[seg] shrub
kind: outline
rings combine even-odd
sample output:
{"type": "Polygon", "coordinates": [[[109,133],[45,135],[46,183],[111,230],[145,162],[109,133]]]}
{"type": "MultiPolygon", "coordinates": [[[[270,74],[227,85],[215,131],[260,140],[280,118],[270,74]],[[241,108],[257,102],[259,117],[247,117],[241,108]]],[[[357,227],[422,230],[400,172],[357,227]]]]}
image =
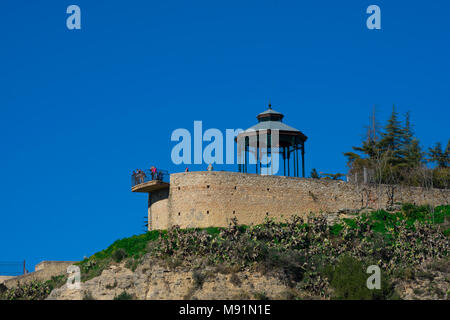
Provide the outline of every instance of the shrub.
{"type": "Polygon", "coordinates": [[[127,254],[125,250],[121,248],[117,248],[112,254],[112,259],[116,262],[120,262],[125,258],[127,257],[127,254]]]}
{"type": "Polygon", "coordinates": [[[124,291],[117,296],[113,298],[115,299],[113,300],[133,300],[134,298],[134,296],[130,294],[125,291],[124,291]]]}
{"type": "Polygon", "coordinates": [[[83,298],[81,299],[86,300],[95,300],[95,299],[90,291],[85,291],[83,294],[83,298]]]}
{"type": "Polygon", "coordinates": [[[255,292],[254,294],[254,298],[258,300],[269,300],[269,298],[266,294],[265,292],[255,292]]]}
{"type": "Polygon", "coordinates": [[[240,286],[241,285],[241,281],[239,277],[238,277],[236,273],[232,273],[230,278],[230,282],[234,285],[236,286],[240,286]]]}
{"type": "Polygon", "coordinates": [[[343,256],[339,261],[339,262],[334,268],[330,268],[327,273],[330,281],[330,285],[335,289],[335,294],[337,299],[350,300],[378,300],[391,298],[394,294],[394,291],[392,286],[387,280],[385,276],[381,275],[381,288],[371,290],[367,288],[367,284],[366,282],[369,276],[365,271],[367,271],[363,263],[352,257],[348,256],[343,256]]]}
{"type": "Polygon", "coordinates": [[[302,280],[305,272],[304,266],[306,262],[305,256],[299,251],[294,250],[280,251],[276,249],[270,249],[267,255],[265,260],[262,261],[260,267],[264,273],[277,271],[281,273],[285,281],[289,286],[293,286],[293,284],[302,280]]]}
{"type": "Polygon", "coordinates": [[[205,280],[206,280],[206,275],[200,271],[196,270],[194,270],[192,274],[192,276],[194,283],[194,287],[197,289],[201,289],[205,280]]]}
{"type": "Polygon", "coordinates": [[[0,295],[0,300],[44,300],[50,293],[52,289],[50,284],[43,282],[37,281],[33,281],[28,283],[18,283],[17,287],[6,289],[3,287],[2,291],[3,291],[0,295]]]}

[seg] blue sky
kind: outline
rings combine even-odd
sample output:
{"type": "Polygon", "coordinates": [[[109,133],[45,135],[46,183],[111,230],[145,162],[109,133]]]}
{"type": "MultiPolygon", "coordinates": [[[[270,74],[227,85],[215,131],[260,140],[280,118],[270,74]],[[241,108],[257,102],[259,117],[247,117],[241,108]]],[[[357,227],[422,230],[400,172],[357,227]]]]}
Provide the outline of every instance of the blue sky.
{"type": "MultiPolygon", "coordinates": [[[[116,239],[141,233],[147,204],[146,195],[130,193],[130,172],[136,168],[147,168],[154,164],[171,172],[183,171],[184,167],[171,164],[170,153],[175,143],[170,141],[171,132],[178,128],[193,129],[193,120],[202,120],[204,129],[248,128],[256,123],[256,115],[265,109],[270,98],[274,109],[286,114],[285,122],[299,129],[309,137],[306,148],[306,171],[346,172],[345,159],[342,153],[359,143],[373,105],[377,106],[379,121],[385,121],[394,103],[401,115],[410,109],[415,131],[424,148],[440,141],[445,145],[449,136],[448,126],[450,89],[449,2],[445,1],[257,1],[112,1],[48,1],[3,0],[0,5],[0,261],[19,261],[25,259],[30,270],[41,260],[78,260],[106,247],[116,239]],[[66,8],[73,3],[79,5],[82,13],[82,30],[70,31],[66,28],[66,8]],[[381,6],[382,30],[367,30],[365,9],[372,4],[381,6]]],[[[236,166],[219,166],[214,169],[236,170],[236,166]]],[[[190,169],[206,169],[206,165],[190,169]]]]}

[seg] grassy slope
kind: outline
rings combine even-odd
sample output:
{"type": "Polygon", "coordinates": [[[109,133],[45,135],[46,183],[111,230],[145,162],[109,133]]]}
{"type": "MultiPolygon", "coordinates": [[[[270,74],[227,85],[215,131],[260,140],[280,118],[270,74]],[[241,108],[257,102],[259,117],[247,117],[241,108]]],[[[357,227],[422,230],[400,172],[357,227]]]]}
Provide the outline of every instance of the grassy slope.
{"type": "MultiPolygon", "coordinates": [[[[156,241],[161,237],[163,238],[167,236],[167,230],[160,231],[156,230],[115,241],[112,245],[105,249],[78,263],[82,270],[82,280],[85,281],[101,274],[102,270],[113,261],[121,260],[127,257],[129,261],[129,267],[134,268],[140,257],[147,253],[149,242],[156,241]],[[122,256],[116,257],[113,254],[121,250],[122,256]]],[[[383,210],[374,211],[363,215],[367,224],[375,231],[383,234],[405,220],[408,226],[413,227],[415,222],[438,224],[445,228],[442,232],[450,237],[450,230],[449,226],[450,216],[450,205],[435,207],[433,211],[429,206],[416,206],[409,204],[405,204],[399,212],[393,213],[389,213],[383,210]]],[[[357,228],[355,219],[349,218],[330,227],[331,234],[338,235],[344,227],[343,222],[352,228],[357,228]]],[[[204,230],[211,235],[217,237],[224,228],[211,227],[203,229],[198,228],[181,230],[181,232],[188,232],[194,230],[204,230]]],[[[241,228],[249,228],[246,226],[241,226],[241,228]]]]}
{"type": "MultiPolygon", "coordinates": [[[[319,241],[337,240],[342,241],[346,236],[342,234],[352,230],[369,229],[386,238],[395,237],[395,228],[405,223],[409,228],[414,229],[415,223],[439,225],[446,236],[450,237],[450,206],[439,206],[433,209],[427,206],[416,206],[405,204],[399,212],[391,213],[381,210],[357,215],[353,218],[344,219],[339,223],[329,227],[329,234],[319,241]]],[[[294,276],[299,272],[297,254],[301,255],[303,248],[299,251],[288,249],[285,242],[300,235],[306,229],[313,229],[313,224],[299,224],[289,238],[283,238],[283,233],[294,225],[282,224],[274,224],[270,222],[256,227],[238,226],[239,236],[235,238],[228,233],[228,240],[233,239],[228,245],[244,251],[263,248],[270,248],[269,253],[265,251],[255,251],[262,257],[249,259],[271,268],[292,267],[292,270],[284,270],[294,276]],[[254,241],[244,236],[252,234],[256,236],[254,241]]],[[[118,262],[125,259],[129,268],[133,270],[139,263],[142,256],[149,252],[150,244],[154,244],[158,248],[167,244],[167,239],[172,236],[166,229],[162,231],[153,231],[115,241],[111,246],[78,263],[82,272],[82,282],[100,275],[103,270],[114,261],[118,262]]],[[[361,269],[362,261],[344,255],[336,261],[331,269],[320,271],[330,279],[330,284],[336,286],[338,294],[341,290],[343,298],[377,298],[366,291],[362,292],[351,292],[356,288],[360,290],[361,284],[351,285],[352,280],[356,283],[364,280],[366,276],[361,269]],[[339,275],[341,269],[346,271],[339,275]],[[354,268],[355,272],[347,272],[354,268]],[[360,279],[355,279],[355,273],[360,279]],[[347,279],[350,274],[352,278],[347,279]]],[[[178,230],[179,239],[190,239],[194,246],[184,244],[183,253],[195,255],[198,249],[204,249],[212,243],[223,241],[222,232],[231,232],[226,228],[207,228],[203,229],[190,229],[178,230]],[[206,234],[202,242],[196,240],[206,234]],[[195,248],[201,244],[202,248],[195,248]]],[[[34,283],[13,292],[0,290],[0,299],[44,299],[53,288],[60,287],[67,279],[66,274],[42,283],[34,283]]],[[[208,251],[220,259],[215,261],[220,263],[222,256],[215,251],[227,248],[211,246],[211,248],[222,248],[208,251]]],[[[448,251],[444,255],[444,263],[448,263],[448,251]]],[[[246,257],[237,255],[234,261],[239,261],[246,257]]],[[[168,251],[170,256],[172,252],[176,255],[178,248],[173,251],[168,251]]]]}

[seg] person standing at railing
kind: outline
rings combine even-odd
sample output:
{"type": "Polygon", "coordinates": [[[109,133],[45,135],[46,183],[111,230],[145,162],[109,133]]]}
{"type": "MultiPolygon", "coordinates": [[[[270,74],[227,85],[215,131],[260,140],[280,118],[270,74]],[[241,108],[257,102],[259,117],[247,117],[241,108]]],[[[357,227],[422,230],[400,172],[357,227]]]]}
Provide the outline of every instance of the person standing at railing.
{"type": "Polygon", "coordinates": [[[133,171],[132,176],[133,185],[136,185],[137,183],[136,171],[137,170],[133,171]]]}
{"type": "Polygon", "coordinates": [[[139,169],[137,169],[136,172],[137,184],[143,183],[144,181],[145,175],[143,171],[139,169]]]}
{"type": "Polygon", "coordinates": [[[141,178],[140,170],[138,169],[136,169],[135,178],[135,183],[137,184],[142,183],[140,182],[141,178]]]}
{"type": "Polygon", "coordinates": [[[152,178],[152,180],[154,180],[156,176],[156,169],[153,165],[150,169],[152,178]]]}

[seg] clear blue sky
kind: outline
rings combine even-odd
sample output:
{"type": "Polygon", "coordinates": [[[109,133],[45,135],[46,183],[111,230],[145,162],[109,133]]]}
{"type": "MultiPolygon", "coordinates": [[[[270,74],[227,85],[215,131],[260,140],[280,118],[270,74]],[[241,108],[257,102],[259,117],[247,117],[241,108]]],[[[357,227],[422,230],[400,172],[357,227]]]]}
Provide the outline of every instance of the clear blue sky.
{"type": "MultiPolygon", "coordinates": [[[[377,106],[379,119],[385,121],[394,103],[402,114],[410,109],[415,130],[424,148],[440,141],[445,145],[449,136],[450,65],[449,26],[450,5],[448,1],[366,1],[362,0],[342,1],[169,1],[105,0],[42,1],[4,0],[0,4],[0,261],[26,259],[30,270],[41,260],[78,260],[104,248],[119,238],[141,233],[147,209],[146,195],[130,193],[130,172],[137,167],[145,168],[153,164],[174,172],[184,170],[184,166],[176,167],[170,160],[172,130],[179,128],[192,129],[194,120],[202,120],[204,128],[246,128],[256,123],[256,115],[265,109],[270,98],[275,109],[286,114],[285,122],[303,131],[307,136],[306,171],[346,172],[344,153],[359,142],[373,105],[377,106]],[[66,27],[66,7],[71,4],[80,5],[82,13],[82,31],[69,31],[66,27]],[[365,9],[372,4],[380,5],[382,13],[382,30],[367,30],[365,9]]],[[[236,166],[222,166],[214,169],[236,170],[236,166]]]]}

